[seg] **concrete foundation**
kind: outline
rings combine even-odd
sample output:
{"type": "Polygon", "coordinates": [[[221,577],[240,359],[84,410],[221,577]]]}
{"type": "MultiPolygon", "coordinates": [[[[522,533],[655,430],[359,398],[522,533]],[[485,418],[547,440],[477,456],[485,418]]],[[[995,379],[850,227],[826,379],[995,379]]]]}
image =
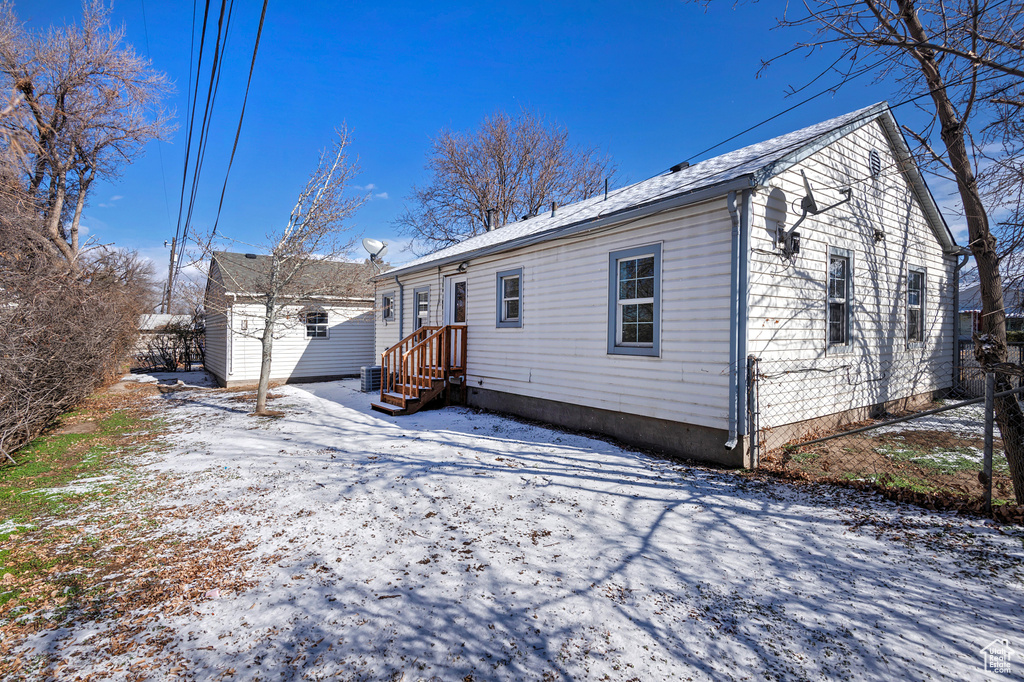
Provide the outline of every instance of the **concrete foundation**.
{"type": "MultiPolygon", "coordinates": [[[[345,374],[343,375],[333,375],[311,376],[279,378],[271,378],[270,384],[278,386],[285,384],[309,383],[340,380],[350,378],[359,378],[359,374],[345,374]]],[[[226,388],[245,388],[250,387],[255,389],[258,385],[258,380],[224,380],[221,376],[213,375],[219,386],[226,388]]]]}
{"type": "Polygon", "coordinates": [[[609,436],[625,443],[664,452],[669,455],[734,467],[748,467],[745,438],[741,438],[734,450],[725,449],[724,444],[728,439],[728,431],[700,426],[537,398],[523,396],[480,388],[468,387],[466,399],[468,405],[545,422],[567,428],[609,436]]]}

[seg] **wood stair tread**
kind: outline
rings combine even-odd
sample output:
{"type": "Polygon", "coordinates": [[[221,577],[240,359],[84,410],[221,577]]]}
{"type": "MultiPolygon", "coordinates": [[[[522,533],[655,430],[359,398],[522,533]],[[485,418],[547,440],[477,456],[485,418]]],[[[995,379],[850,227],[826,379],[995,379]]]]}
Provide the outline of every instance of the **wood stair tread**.
{"type": "Polygon", "coordinates": [[[402,415],[407,413],[407,408],[397,405],[387,403],[371,402],[371,408],[378,411],[386,413],[392,416],[402,415]]]}

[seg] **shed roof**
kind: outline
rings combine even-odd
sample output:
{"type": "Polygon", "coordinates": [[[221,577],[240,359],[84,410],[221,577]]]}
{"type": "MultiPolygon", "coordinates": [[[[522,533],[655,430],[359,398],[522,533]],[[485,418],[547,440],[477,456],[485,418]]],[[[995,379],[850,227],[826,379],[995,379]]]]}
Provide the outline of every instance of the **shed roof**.
{"type": "Polygon", "coordinates": [[[958,247],[920,173],[887,103],[881,102],[865,108],[703,161],[674,172],[668,172],[610,192],[606,200],[603,194],[533,217],[514,222],[412,261],[380,276],[389,277],[499,252],[629,220],[725,194],[730,191],[758,186],[845,135],[875,120],[880,121],[922,206],[925,215],[946,251],[955,252],[958,247]]]}
{"type": "Polygon", "coordinates": [[[172,323],[175,324],[189,323],[192,316],[184,314],[146,314],[139,317],[138,329],[141,331],[152,331],[161,329],[172,323]]]}
{"type": "MultiPolygon", "coordinates": [[[[319,260],[310,262],[302,274],[302,278],[292,284],[284,294],[289,295],[299,295],[310,286],[311,282],[334,280],[340,284],[350,284],[337,292],[339,298],[373,299],[373,288],[370,282],[371,272],[367,264],[319,260]]],[[[226,292],[238,295],[258,295],[263,287],[262,283],[269,274],[272,260],[270,256],[227,252],[215,252],[212,257],[219,269],[219,278],[226,292]]]]}

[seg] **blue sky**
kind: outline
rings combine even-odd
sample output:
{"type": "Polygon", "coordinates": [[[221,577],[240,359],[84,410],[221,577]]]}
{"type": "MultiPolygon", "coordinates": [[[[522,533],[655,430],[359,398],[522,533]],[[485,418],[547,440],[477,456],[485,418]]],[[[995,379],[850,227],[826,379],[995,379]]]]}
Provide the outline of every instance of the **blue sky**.
{"type": "MultiPolygon", "coordinates": [[[[796,31],[770,31],[782,3],[762,2],[735,8],[732,2],[716,3],[709,9],[681,2],[336,3],[271,0],[239,146],[218,231],[242,242],[259,243],[267,231],[285,222],[296,195],[336,127],[346,121],[362,172],[356,182],[374,195],[354,218],[355,232],[401,244],[392,224],[412,186],[428,179],[424,167],[430,138],[443,128],[470,129],[491,112],[529,107],[567,127],[576,142],[600,147],[618,166],[617,186],[644,179],[792,105],[785,87],[802,84],[825,66],[825,56],[790,57],[757,79],[760,61],[784,51],[801,37],[796,31]]],[[[162,263],[163,241],[175,234],[184,158],[193,7],[189,2],[115,1],[113,20],[126,26],[128,41],[174,81],[175,91],[168,103],[177,112],[178,129],[165,142],[155,143],[114,182],[97,186],[83,221],[97,239],[137,249],[162,263]]],[[[202,230],[212,226],[244,90],[261,2],[237,1],[193,223],[202,230]]],[[[864,80],[822,97],[704,156],[714,155],[892,97],[893,87],[864,80]]],[[[74,21],[81,11],[75,0],[34,0],[15,4],[21,18],[34,27],[74,21]]],[[[914,114],[906,106],[896,114],[902,122],[914,114]]],[[[412,254],[392,253],[394,263],[409,259],[412,254]]]]}

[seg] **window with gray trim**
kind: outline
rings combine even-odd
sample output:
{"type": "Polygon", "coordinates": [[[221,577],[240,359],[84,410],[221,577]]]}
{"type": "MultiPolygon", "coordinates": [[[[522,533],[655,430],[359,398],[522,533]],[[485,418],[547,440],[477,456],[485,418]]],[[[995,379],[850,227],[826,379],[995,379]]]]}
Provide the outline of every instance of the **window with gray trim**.
{"type": "Polygon", "coordinates": [[[908,269],[907,284],[907,307],[906,311],[907,337],[907,344],[919,344],[924,342],[924,308],[926,289],[926,274],[923,270],[908,269]]]}
{"type": "Polygon", "coordinates": [[[522,267],[498,272],[496,276],[496,300],[497,304],[496,317],[496,327],[518,328],[522,326],[522,297],[523,293],[522,280],[522,267]]]}
{"type": "Polygon", "coordinates": [[[386,321],[390,321],[394,320],[395,313],[394,309],[395,295],[393,292],[382,294],[381,304],[382,320],[386,321]]]}
{"type": "Polygon", "coordinates": [[[851,259],[848,252],[836,249],[829,252],[827,316],[827,338],[829,347],[849,345],[849,302],[851,274],[851,259]]]}
{"type": "Polygon", "coordinates": [[[415,330],[428,325],[430,311],[429,302],[430,290],[428,286],[424,288],[414,289],[413,295],[414,299],[415,330]]]}
{"type": "Polygon", "coordinates": [[[608,354],[660,356],[660,314],[661,244],[647,246],[613,252],[609,256],[609,319],[608,354]]]}

